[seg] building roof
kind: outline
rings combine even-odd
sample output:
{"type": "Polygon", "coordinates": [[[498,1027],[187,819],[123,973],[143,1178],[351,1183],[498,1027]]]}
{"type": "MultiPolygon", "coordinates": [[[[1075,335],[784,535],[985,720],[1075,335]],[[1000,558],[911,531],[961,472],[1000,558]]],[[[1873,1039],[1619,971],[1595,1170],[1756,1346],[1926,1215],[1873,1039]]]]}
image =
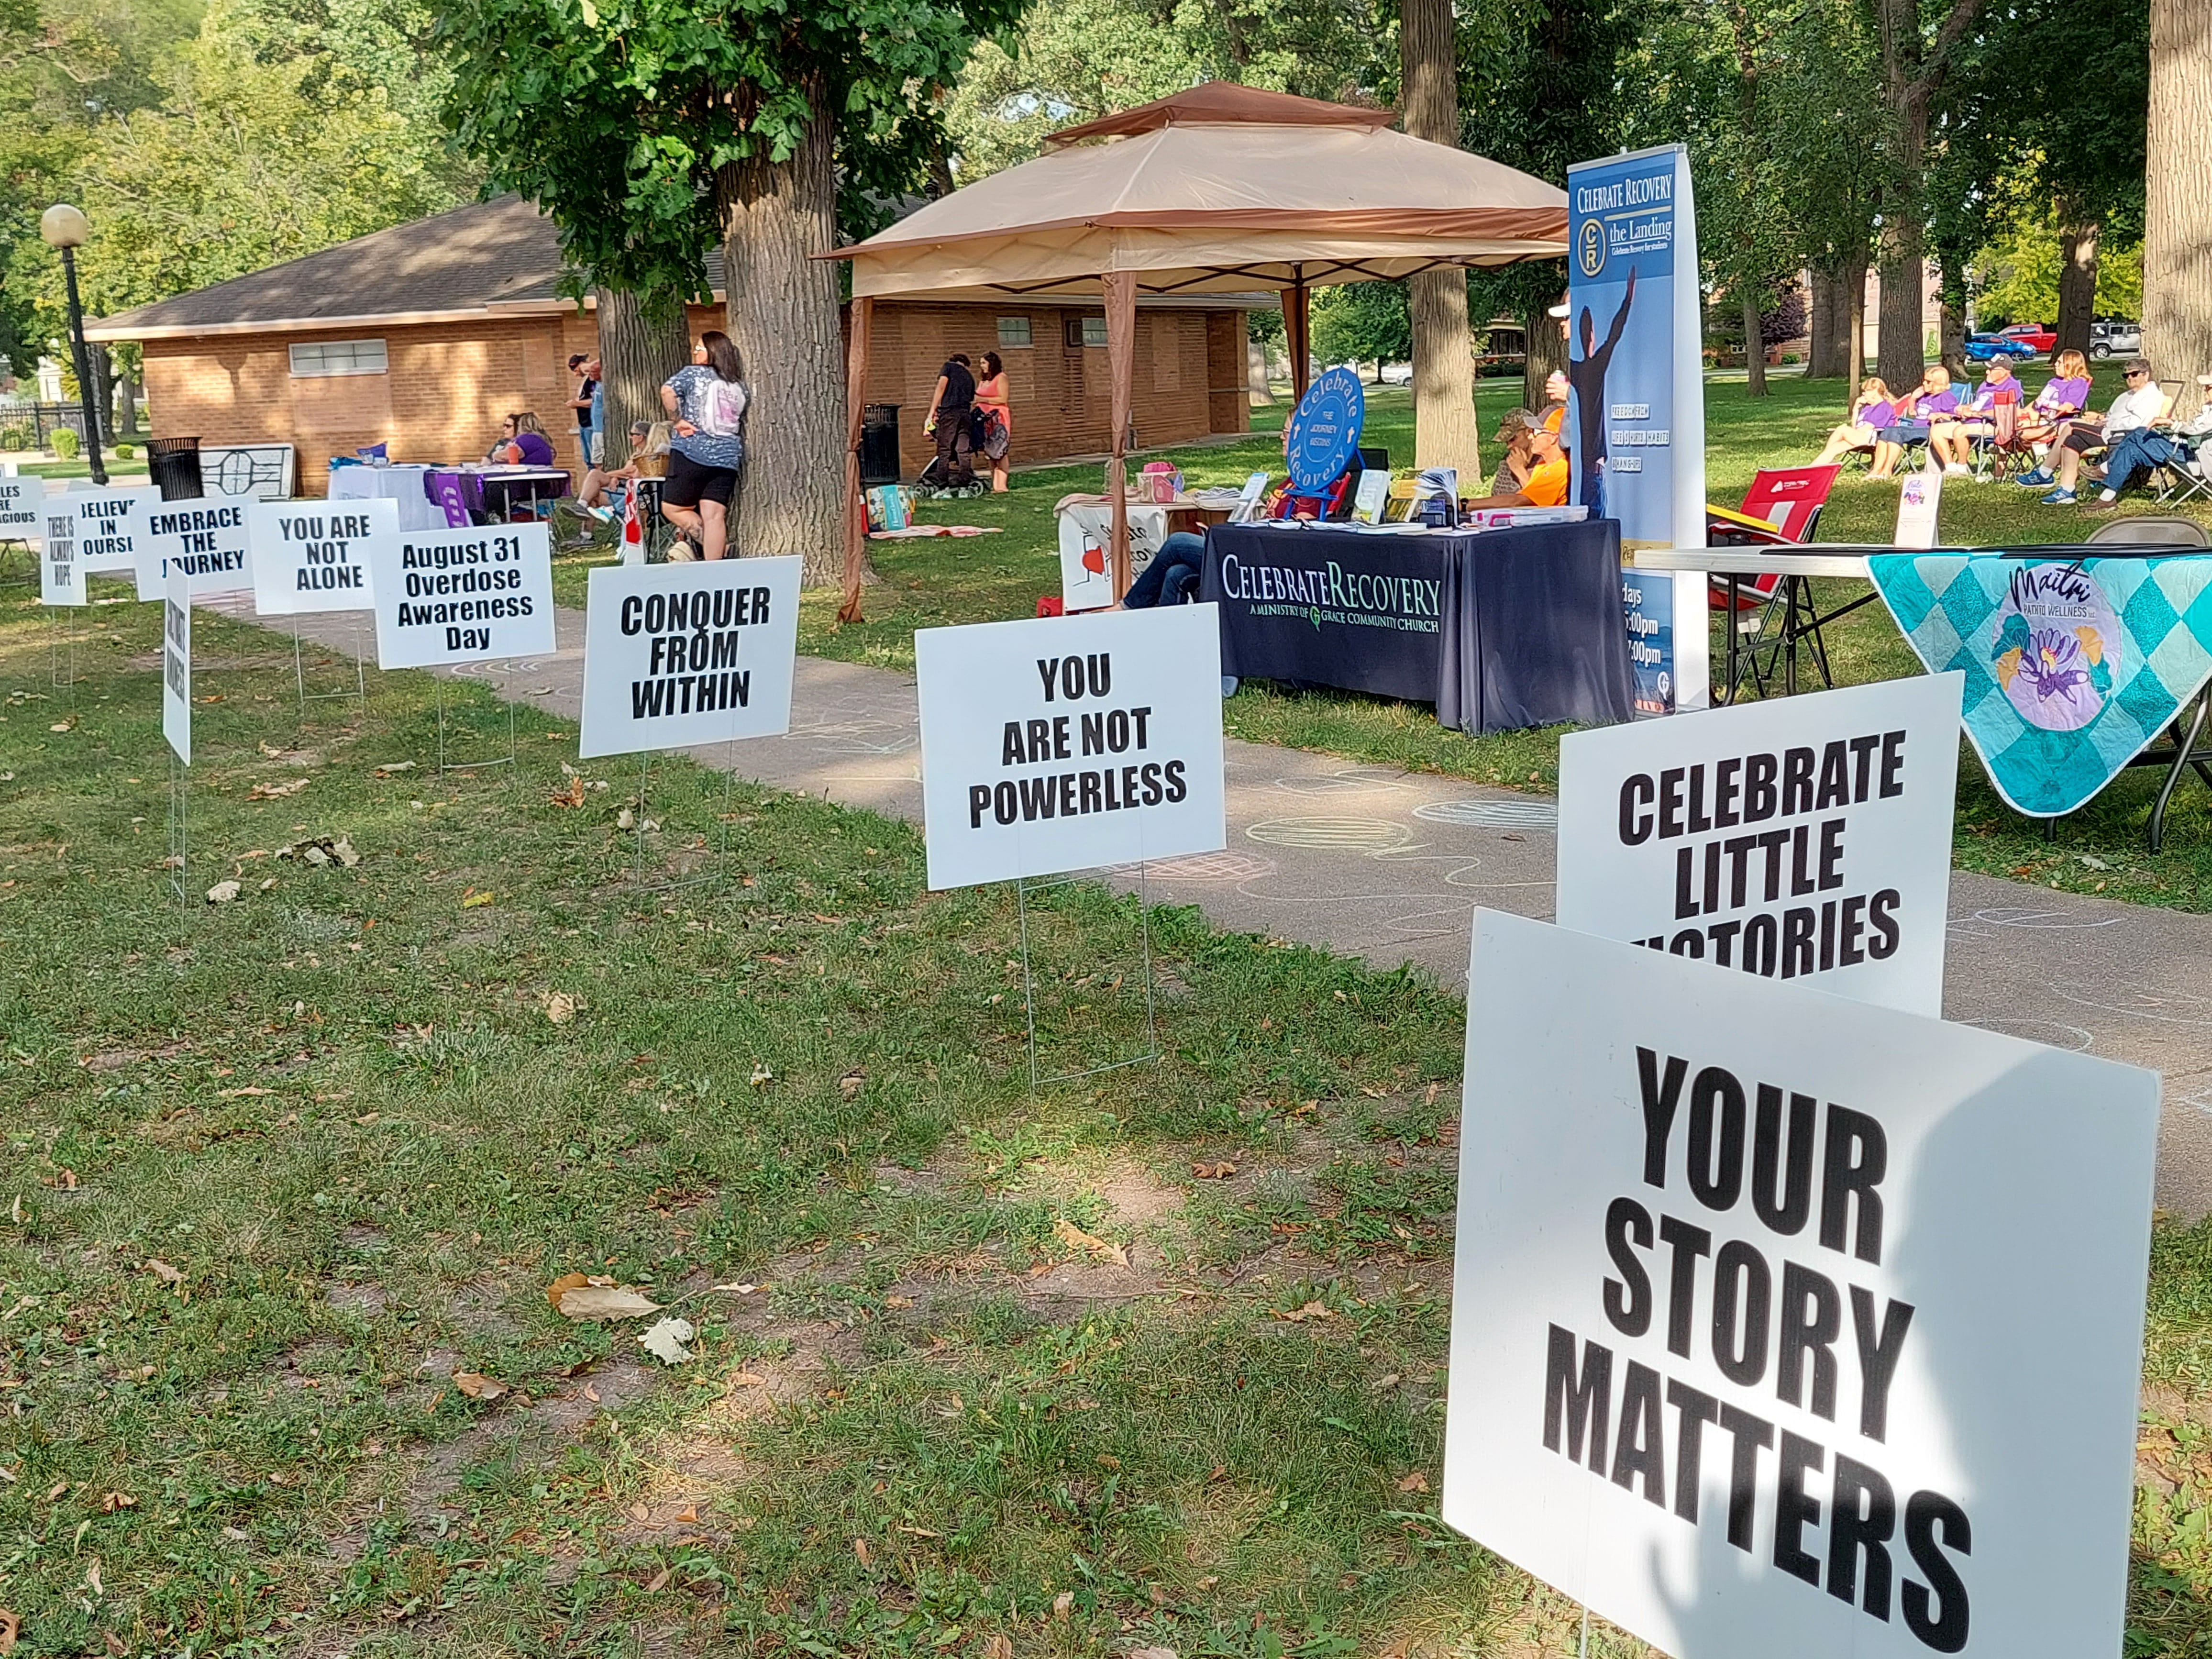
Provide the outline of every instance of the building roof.
{"type": "MultiPolygon", "coordinates": [[[[374,233],[240,277],[88,323],[86,337],[94,342],[123,342],[384,327],[555,314],[573,310],[576,302],[559,292],[563,266],[555,222],[516,195],[507,194],[374,233]]],[[[724,298],[724,266],[719,248],[708,254],[706,276],[715,300],[724,298]]],[[[1269,302],[1248,293],[1227,300],[1240,308],[1269,302]]]]}

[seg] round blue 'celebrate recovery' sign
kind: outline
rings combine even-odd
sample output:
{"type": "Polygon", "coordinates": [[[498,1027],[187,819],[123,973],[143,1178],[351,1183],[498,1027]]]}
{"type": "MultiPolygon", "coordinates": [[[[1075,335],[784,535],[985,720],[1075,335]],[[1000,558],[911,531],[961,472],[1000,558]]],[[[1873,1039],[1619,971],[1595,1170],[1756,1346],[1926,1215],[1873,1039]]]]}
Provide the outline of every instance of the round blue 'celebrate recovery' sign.
{"type": "Polygon", "coordinates": [[[1354,373],[1345,367],[1329,368],[1314,380],[1289,420],[1286,456],[1291,486],[1297,491],[1311,494],[1327,489],[1346,471],[1358,447],[1364,423],[1364,388],[1354,373]]]}

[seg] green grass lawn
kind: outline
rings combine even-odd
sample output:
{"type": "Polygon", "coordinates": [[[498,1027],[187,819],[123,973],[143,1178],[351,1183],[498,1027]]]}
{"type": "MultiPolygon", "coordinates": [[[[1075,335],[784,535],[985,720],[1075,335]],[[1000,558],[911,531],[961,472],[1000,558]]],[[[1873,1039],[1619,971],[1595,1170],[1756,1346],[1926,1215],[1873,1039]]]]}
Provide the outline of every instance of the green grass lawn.
{"type": "MultiPolygon", "coordinates": [[[[48,620],[18,587],[0,611],[0,1643],[18,1655],[910,1656],[1117,1659],[1145,1646],[1230,1659],[1571,1652],[1575,1609],[1437,1522],[1462,1007],[1413,971],[1377,975],[1285,941],[1215,932],[1193,911],[1154,912],[1160,1060],[1030,1090],[1018,912],[1004,887],[929,895],[912,826],[668,764],[567,767],[574,725],[520,710],[514,764],[439,775],[432,682],[374,674],[367,708],[326,702],[303,720],[279,637],[201,612],[183,904],[167,892],[169,766],[158,734],[158,611],[125,604],[87,611],[74,685],[56,685],[48,620]],[[639,1346],[646,1319],[573,1322],[547,1293],[573,1273],[635,1288],[692,1327],[688,1360],[665,1368],[639,1346]]],[[[2129,1654],[2212,1651],[2212,1224],[2156,1234],[2129,1654]]],[[[1044,1070],[1073,1071],[1145,1051],[1132,902],[1073,884],[1033,897],[1027,917],[1044,1070]]],[[[453,751],[503,757],[511,714],[477,687],[448,688],[453,751]]],[[[1645,1650],[1601,1628],[1604,1659],[1645,1650]]]]}
{"type": "MultiPolygon", "coordinates": [[[[5,459],[18,459],[21,474],[64,481],[90,477],[89,461],[84,459],[46,460],[11,456],[5,459]]],[[[110,453],[105,459],[105,468],[111,480],[138,482],[149,477],[149,467],[141,447],[133,459],[125,460],[110,453]]]]}

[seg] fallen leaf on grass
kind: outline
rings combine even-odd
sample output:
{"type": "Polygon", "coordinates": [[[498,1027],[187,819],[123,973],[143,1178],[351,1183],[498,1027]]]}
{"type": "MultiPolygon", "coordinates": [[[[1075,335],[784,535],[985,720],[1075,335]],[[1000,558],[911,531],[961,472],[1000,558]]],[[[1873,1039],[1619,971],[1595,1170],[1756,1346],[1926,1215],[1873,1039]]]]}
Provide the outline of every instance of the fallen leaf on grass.
{"type": "Polygon", "coordinates": [[[495,895],[490,890],[479,890],[471,886],[465,890],[459,902],[460,908],[477,908],[492,904],[495,901],[495,895]]]}
{"type": "Polygon", "coordinates": [[[511,1391],[507,1385],[483,1374],[463,1370],[454,1370],[451,1379],[456,1388],[466,1397],[490,1401],[495,1401],[511,1391]]]}
{"type": "Polygon", "coordinates": [[[1431,1490],[1430,1481],[1424,1472],[1417,1470],[1406,1475],[1397,1482],[1397,1491],[1407,1493],[1428,1493],[1431,1490]]]}
{"type": "Polygon", "coordinates": [[[1069,1248],[1083,1251],[1097,1261],[1109,1261],[1126,1267],[1129,1265],[1127,1254],[1125,1249],[1082,1230],[1065,1218],[1057,1218],[1054,1224],[1054,1237],[1069,1248]]]}
{"type": "Polygon", "coordinates": [[[410,771],[416,769],[418,763],[411,759],[399,762],[384,763],[375,766],[372,770],[372,777],[385,778],[410,771]]]}
{"type": "Polygon", "coordinates": [[[660,1306],[631,1287],[584,1285],[565,1289],[555,1302],[556,1309],[565,1317],[575,1322],[601,1322],[633,1318],[659,1311],[660,1306]]]}
{"type": "Polygon", "coordinates": [[[574,1019],[577,1008],[576,1000],[567,993],[551,992],[545,997],[544,1006],[544,1012],[550,1022],[557,1024],[564,1024],[574,1019]]]}
{"type": "Polygon", "coordinates": [[[1143,1646],[1128,1650],[1124,1659],[1179,1659],[1175,1650],[1158,1646],[1143,1646]]]}
{"type": "Polygon", "coordinates": [[[77,717],[74,714],[62,721],[52,723],[49,727],[50,732],[64,733],[72,731],[77,723],[77,717]]]}
{"type": "Polygon", "coordinates": [[[853,1544],[855,1555],[860,1565],[865,1568],[872,1566],[874,1554],[872,1548],[865,1539],[855,1538],[853,1544]]]}
{"type": "Polygon", "coordinates": [[[126,1644],[112,1630],[104,1634],[104,1643],[106,1652],[114,1659],[126,1659],[129,1650],[126,1644]]]}
{"type": "Polygon", "coordinates": [[[210,887],[205,893],[206,902],[210,905],[228,903],[234,900],[242,890],[242,884],[235,879],[226,879],[210,887]]]}
{"type": "Polygon", "coordinates": [[[734,1387],[764,1385],[766,1379],[761,1375],[747,1370],[739,1370],[730,1378],[730,1386],[734,1387]]]}
{"type": "Polygon", "coordinates": [[[985,1639],[982,1649],[982,1659],[1014,1659],[1014,1650],[1010,1638],[1002,1633],[994,1633],[985,1639]]]}
{"type": "Polygon", "coordinates": [[[21,1626],[20,1616],[7,1609],[0,1608],[0,1655],[10,1651],[16,1644],[21,1626]]]}
{"type": "Polygon", "coordinates": [[[696,1329],[689,1321],[669,1316],[659,1321],[639,1337],[640,1345],[666,1365],[672,1366],[689,1362],[694,1357],[685,1345],[696,1335],[696,1329]]]}
{"type": "Polygon", "coordinates": [[[856,1068],[847,1073],[840,1078],[838,1085],[841,1095],[847,1102],[856,1098],[864,1085],[866,1075],[864,1070],[856,1068]]]}
{"type": "Polygon", "coordinates": [[[1194,1176],[1200,1179],[1222,1179],[1237,1174],[1237,1167],[1234,1163],[1224,1160],[1216,1162],[1195,1162],[1191,1166],[1194,1176]]]}
{"type": "Polygon", "coordinates": [[[749,1079],[750,1085],[756,1087],[763,1087],[774,1081],[775,1075],[772,1070],[763,1064],[757,1063],[749,1079]]]}
{"type": "Polygon", "coordinates": [[[1316,1300],[1308,1302],[1297,1309],[1273,1310],[1273,1318],[1288,1322],[1299,1322],[1309,1319],[1325,1320],[1335,1317],[1334,1311],[1316,1300]]]}
{"type": "Polygon", "coordinates": [[[665,1588],[671,1579],[672,1573],[670,1569],[663,1568],[647,1583],[645,1588],[648,1594],[657,1593],[665,1588]]]}
{"type": "Polygon", "coordinates": [[[275,1093],[272,1090],[260,1086],[246,1086],[218,1091],[218,1098],[229,1098],[266,1096],[275,1093]]]}
{"type": "Polygon", "coordinates": [[[599,1403],[601,1397],[594,1386],[587,1382],[583,1387],[581,1391],[586,1399],[593,1403],[599,1403]]]}
{"type": "Polygon", "coordinates": [[[678,1523],[696,1524],[699,1521],[699,1516],[695,1504],[688,1504],[673,1517],[678,1523]]]}
{"type": "Polygon", "coordinates": [[[1068,1619],[1073,1602],[1073,1592],[1063,1590],[1056,1595],[1053,1602],[1053,1616],[1055,1620],[1064,1621],[1068,1619]]]}
{"type": "Polygon", "coordinates": [[[586,802],[586,782],[580,775],[571,775],[566,787],[548,795],[548,804],[557,808],[570,809],[580,808],[586,802]]]}
{"type": "Polygon", "coordinates": [[[110,1492],[103,1495],[100,1508],[102,1514],[113,1514],[119,1510],[136,1507],[137,1500],[131,1495],[118,1492],[110,1492]]]}
{"type": "Polygon", "coordinates": [[[163,1261],[157,1259],[150,1259],[144,1263],[144,1269],[153,1273],[165,1283],[173,1286],[181,1286],[185,1276],[181,1271],[163,1261]]]}
{"type": "Polygon", "coordinates": [[[309,786],[310,779],[305,776],[283,782],[264,782],[253,785],[246,796],[248,802],[281,799],[298,793],[309,786]]]}

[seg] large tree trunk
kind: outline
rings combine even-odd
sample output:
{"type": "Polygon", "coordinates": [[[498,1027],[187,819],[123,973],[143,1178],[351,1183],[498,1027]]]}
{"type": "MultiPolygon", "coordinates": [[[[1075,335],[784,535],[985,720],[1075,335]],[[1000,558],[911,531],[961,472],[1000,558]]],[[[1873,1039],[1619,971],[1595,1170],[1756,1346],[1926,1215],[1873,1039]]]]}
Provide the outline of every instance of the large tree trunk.
{"type": "Polygon", "coordinates": [[[1966,34],[1980,9],[1981,0],[1954,0],[1930,40],[1919,0],[1875,0],[1884,92],[1893,142],[1886,173],[1895,186],[1885,193],[1881,270],[1880,371],[1899,395],[1920,381],[1926,364],[1923,333],[1925,227],[1922,202],[1925,152],[1931,106],[1947,71],[1948,54],[1966,34]]]}
{"type": "Polygon", "coordinates": [[[595,434],[602,463],[620,465],[627,459],[628,433],[634,421],[658,422],[665,419],[659,388],[690,360],[690,345],[683,301],[678,295],[645,296],[602,287],[594,289],[597,335],[602,365],[603,411],[607,430],[595,434]]]}
{"type": "Polygon", "coordinates": [[[118,376],[118,436],[124,439],[135,440],[140,435],[137,417],[140,386],[138,379],[126,371],[118,376]]]}
{"type": "Polygon", "coordinates": [[[2090,328],[2094,314],[2101,225],[2095,218],[2069,215],[2063,234],[2054,352],[2075,349],[2087,355],[2090,343],[2090,328]]]}
{"type": "Polygon", "coordinates": [[[2212,191],[2204,188],[2200,139],[2212,117],[2212,0],[2151,0],[2144,258],[2145,355],[2167,375],[2194,374],[2212,364],[2212,191]]]}
{"type": "Polygon", "coordinates": [[[1522,319],[1525,347],[1522,405],[1532,411],[1541,410],[1546,402],[1545,385],[1551,374],[1565,370],[1568,362],[1567,343],[1561,320],[1550,317],[1543,308],[1527,313],[1522,319]]]}
{"type": "Polygon", "coordinates": [[[1955,380],[1964,374],[1966,332],[1962,315],[1946,301],[1940,304],[1938,331],[1938,358],[1952,373],[1955,380]]]}
{"type": "Polygon", "coordinates": [[[1816,267],[1811,272],[1808,325],[1809,335],[1806,379],[1833,379],[1845,374],[1843,333],[1845,322],[1840,281],[1832,271],[1816,267]]]}
{"type": "Polygon", "coordinates": [[[1756,398],[1768,395],[1765,369],[1765,350],[1761,331],[1761,319],[1757,295],[1746,285],[1740,302],[1741,318],[1744,331],[1747,395],[1756,398]]]}
{"type": "Polygon", "coordinates": [[[735,517],[735,551],[746,556],[801,556],[807,586],[835,584],[842,579],[844,384],[837,275],[834,264],[809,257],[835,246],[834,122],[817,96],[814,124],[796,153],[780,164],[761,155],[726,163],[715,179],[726,274],[728,332],[738,351],[748,390],[745,455],[735,517]]]}
{"type": "Polygon", "coordinates": [[[1265,344],[1258,339],[1247,337],[1247,392],[1249,406],[1256,408],[1272,406],[1273,400],[1268,376],[1267,351],[1265,344]]]}
{"type": "Polygon", "coordinates": [[[1846,360],[1846,404],[1856,396],[1857,383],[1865,373],[1866,342],[1866,280],[1870,261],[1864,251],[1859,251],[1847,261],[1843,279],[1845,318],[1844,354],[1846,360]]]}
{"type": "MultiPolygon", "coordinates": [[[[1462,481],[1482,477],[1474,397],[1475,372],[1465,273],[1452,267],[1417,273],[1408,280],[1408,299],[1412,329],[1416,465],[1421,468],[1453,466],[1462,481]]],[[[1413,137],[1456,148],[1461,137],[1457,99],[1455,36],[1452,0],[1401,0],[1401,43],[1405,131],[1413,137]]]]}
{"type": "Polygon", "coordinates": [[[1881,376],[1899,395],[1919,384],[1925,368],[1926,349],[1923,330],[1924,296],[1924,244],[1923,226],[1916,216],[1900,214],[1884,231],[1880,272],[1878,362],[1881,376]]]}

